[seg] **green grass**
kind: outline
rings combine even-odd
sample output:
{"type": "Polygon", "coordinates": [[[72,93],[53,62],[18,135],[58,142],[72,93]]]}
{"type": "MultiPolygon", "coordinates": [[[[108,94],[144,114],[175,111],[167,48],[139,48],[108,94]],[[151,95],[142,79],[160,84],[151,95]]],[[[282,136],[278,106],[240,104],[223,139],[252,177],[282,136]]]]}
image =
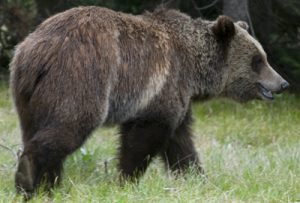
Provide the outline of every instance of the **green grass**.
{"type": "MultiPolygon", "coordinates": [[[[202,182],[200,177],[191,172],[184,177],[175,178],[164,170],[163,165],[159,159],[154,160],[149,169],[138,185],[130,184],[120,187],[118,183],[118,173],[116,169],[117,162],[115,158],[118,141],[118,133],[117,128],[106,128],[97,130],[84,146],[74,154],[68,158],[65,164],[65,173],[61,186],[55,189],[51,198],[41,192],[31,202],[173,202],[300,202],[300,98],[290,94],[276,98],[276,102],[267,102],[257,101],[241,104],[226,100],[215,100],[193,106],[195,121],[193,127],[196,146],[202,160],[208,177],[206,183],[202,182]]],[[[16,155],[21,147],[20,131],[6,84],[0,84],[0,151],[0,202],[19,202],[23,200],[20,196],[16,196],[14,188],[14,173],[16,166],[16,155]]]]}

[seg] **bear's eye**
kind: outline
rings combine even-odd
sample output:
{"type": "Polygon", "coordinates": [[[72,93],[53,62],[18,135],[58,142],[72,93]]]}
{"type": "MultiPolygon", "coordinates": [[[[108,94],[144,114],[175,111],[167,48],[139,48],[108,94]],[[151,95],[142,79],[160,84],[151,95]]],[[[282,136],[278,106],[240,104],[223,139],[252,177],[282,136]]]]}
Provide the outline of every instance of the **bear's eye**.
{"type": "Polygon", "coordinates": [[[261,55],[255,55],[252,59],[252,68],[254,72],[259,73],[263,66],[263,59],[261,55]]]}

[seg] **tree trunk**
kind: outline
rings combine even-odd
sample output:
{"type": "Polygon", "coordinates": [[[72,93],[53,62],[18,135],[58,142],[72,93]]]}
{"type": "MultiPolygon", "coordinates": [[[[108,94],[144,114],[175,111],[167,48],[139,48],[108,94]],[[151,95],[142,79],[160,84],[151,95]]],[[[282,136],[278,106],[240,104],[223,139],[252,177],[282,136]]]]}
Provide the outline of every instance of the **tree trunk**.
{"type": "Polygon", "coordinates": [[[223,0],[223,14],[228,16],[232,18],[235,21],[242,20],[248,22],[248,17],[247,13],[248,5],[247,7],[248,1],[249,0],[223,0]]]}
{"type": "Polygon", "coordinates": [[[249,25],[249,31],[252,35],[252,36],[256,37],[252,23],[252,22],[248,5],[248,0],[223,0],[223,14],[228,16],[232,18],[235,21],[239,21],[239,20],[247,22],[249,25]]]}

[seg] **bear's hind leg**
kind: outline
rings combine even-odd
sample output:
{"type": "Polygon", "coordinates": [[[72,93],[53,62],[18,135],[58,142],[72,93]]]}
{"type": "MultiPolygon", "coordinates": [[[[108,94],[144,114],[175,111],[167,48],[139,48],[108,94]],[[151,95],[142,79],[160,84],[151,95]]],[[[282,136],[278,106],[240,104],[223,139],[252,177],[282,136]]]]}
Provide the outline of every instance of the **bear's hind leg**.
{"type": "Polygon", "coordinates": [[[188,119],[180,125],[175,131],[175,134],[170,139],[166,148],[166,150],[161,153],[161,156],[166,165],[167,168],[175,172],[177,172],[181,173],[186,171],[187,169],[192,167],[196,172],[200,174],[204,174],[204,171],[202,167],[196,151],[194,145],[192,138],[192,135],[189,128],[189,119],[188,119]]]}
{"type": "Polygon", "coordinates": [[[46,189],[49,189],[55,185],[59,180],[61,174],[63,162],[67,155],[68,155],[74,151],[82,145],[88,135],[90,134],[91,130],[85,131],[74,128],[69,128],[65,126],[63,127],[57,127],[55,128],[51,127],[40,130],[27,142],[25,144],[23,153],[20,158],[17,170],[15,177],[15,182],[17,191],[22,193],[26,196],[30,196],[37,188],[41,182],[45,181],[46,185],[46,189]]]}
{"type": "Polygon", "coordinates": [[[128,122],[122,125],[121,130],[121,145],[119,155],[120,160],[119,167],[121,174],[122,181],[123,180],[137,181],[140,176],[145,172],[149,164],[153,157],[162,151],[166,145],[166,141],[170,135],[169,127],[159,122],[145,121],[134,121],[128,122]]]}

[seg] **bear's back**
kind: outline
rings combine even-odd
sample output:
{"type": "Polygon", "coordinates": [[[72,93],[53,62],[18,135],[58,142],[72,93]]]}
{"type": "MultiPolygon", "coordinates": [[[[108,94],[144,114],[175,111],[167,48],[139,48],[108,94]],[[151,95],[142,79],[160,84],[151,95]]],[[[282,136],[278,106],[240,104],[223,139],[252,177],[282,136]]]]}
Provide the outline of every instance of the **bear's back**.
{"type": "Polygon", "coordinates": [[[104,96],[109,102],[107,122],[119,122],[125,120],[147,106],[150,102],[163,88],[170,72],[170,56],[171,46],[168,36],[164,31],[164,27],[146,21],[141,17],[116,12],[108,9],[97,7],[79,7],[58,14],[46,20],[18,46],[11,66],[12,78],[12,89],[19,91],[19,95],[26,93],[26,97],[31,97],[35,91],[34,98],[30,101],[38,103],[43,96],[45,108],[55,105],[54,98],[57,103],[66,104],[66,109],[70,108],[70,113],[74,107],[67,104],[77,98],[94,97],[102,101],[104,96]],[[51,92],[51,98],[44,97],[44,92],[51,92]],[[61,97],[54,95],[66,95],[61,97]],[[18,78],[22,78],[21,82],[18,78]]]}

